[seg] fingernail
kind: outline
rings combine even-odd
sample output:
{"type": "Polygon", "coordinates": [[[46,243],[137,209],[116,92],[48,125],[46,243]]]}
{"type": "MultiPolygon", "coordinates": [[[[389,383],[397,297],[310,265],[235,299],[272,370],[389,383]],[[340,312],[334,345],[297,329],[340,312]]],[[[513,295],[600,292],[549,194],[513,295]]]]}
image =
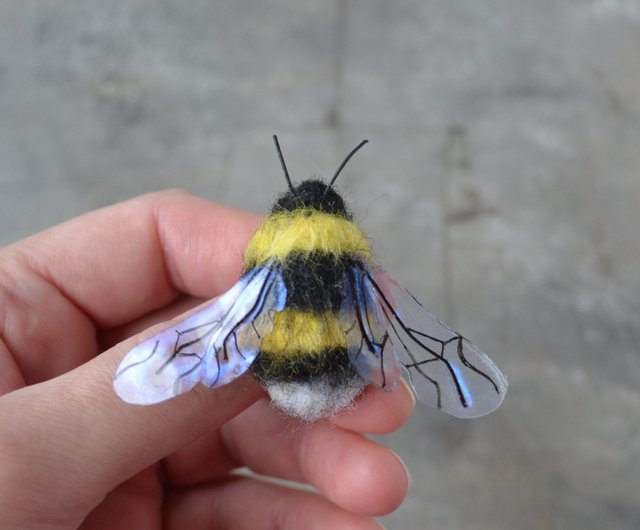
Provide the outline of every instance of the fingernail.
{"type": "Polygon", "coordinates": [[[412,483],[412,476],[403,460],[395,451],[391,450],[390,449],[391,452],[397,459],[404,469],[408,480],[407,488],[407,492],[411,487],[412,483]]]}
{"type": "Polygon", "coordinates": [[[407,393],[410,395],[412,403],[412,409],[415,407],[416,403],[416,399],[415,395],[410,386],[404,379],[401,379],[401,383],[403,384],[405,388],[407,393]]]}

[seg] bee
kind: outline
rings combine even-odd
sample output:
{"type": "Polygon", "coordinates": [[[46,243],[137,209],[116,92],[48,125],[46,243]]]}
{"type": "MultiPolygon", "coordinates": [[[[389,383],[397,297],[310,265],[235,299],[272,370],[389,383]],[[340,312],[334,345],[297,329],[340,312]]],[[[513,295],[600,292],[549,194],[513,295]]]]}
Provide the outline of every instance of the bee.
{"type": "Polygon", "coordinates": [[[199,382],[213,389],[233,381],[248,370],[264,385],[274,404],[288,414],[308,420],[328,416],[348,406],[368,384],[389,392],[397,387],[404,371],[418,400],[457,417],[470,418],[489,414],[501,404],[508,386],[506,378],[487,355],[441,321],[375,263],[368,240],[354,221],[346,203],[334,187],[336,179],[352,156],[368,142],[364,139],[344,160],[328,184],[320,180],[307,180],[293,186],[276,135],[272,136],[289,190],[279,197],[246,248],[243,275],[231,289],[194,314],[136,345],[124,358],[116,372],[113,388],[126,403],[155,404],[190,390],[199,382]]]}

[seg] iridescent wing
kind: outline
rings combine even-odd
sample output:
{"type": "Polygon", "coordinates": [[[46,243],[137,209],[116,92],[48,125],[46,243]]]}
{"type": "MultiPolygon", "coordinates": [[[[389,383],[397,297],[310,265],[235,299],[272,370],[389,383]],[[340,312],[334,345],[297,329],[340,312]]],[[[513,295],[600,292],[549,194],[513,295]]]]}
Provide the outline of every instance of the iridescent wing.
{"type": "Polygon", "coordinates": [[[247,370],[258,354],[261,337],[270,332],[273,326],[273,313],[283,309],[286,298],[286,289],[279,269],[272,264],[249,271],[227,292],[204,308],[140,343],[125,356],[118,369],[114,381],[114,390],[126,402],[140,404],[151,404],[160,402],[192,389],[199,381],[212,388],[229,383],[247,370]]]}
{"type": "Polygon", "coordinates": [[[431,405],[457,417],[470,418],[485,415],[496,409],[503,400],[508,384],[506,378],[488,356],[459,334],[448,327],[422,305],[407,291],[379,268],[354,267],[346,276],[343,289],[344,300],[341,309],[341,319],[346,331],[348,353],[354,367],[368,381],[383,389],[393,389],[399,377],[399,364],[405,368],[417,398],[422,402],[431,405]]]}
{"type": "Polygon", "coordinates": [[[401,378],[401,365],[395,353],[388,329],[388,322],[383,310],[383,306],[379,303],[374,291],[367,287],[364,281],[364,271],[359,268],[354,268],[345,275],[342,294],[343,300],[340,311],[340,319],[345,331],[346,341],[346,347],[351,363],[356,370],[366,381],[383,390],[388,391],[395,390],[401,378]]]}

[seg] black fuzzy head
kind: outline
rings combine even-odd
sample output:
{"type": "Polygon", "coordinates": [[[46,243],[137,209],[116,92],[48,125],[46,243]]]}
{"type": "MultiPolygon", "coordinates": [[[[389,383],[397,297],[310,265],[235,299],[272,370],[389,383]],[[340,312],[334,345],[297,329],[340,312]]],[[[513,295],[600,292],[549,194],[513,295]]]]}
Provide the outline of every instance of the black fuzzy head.
{"type": "Polygon", "coordinates": [[[285,211],[292,211],[300,209],[313,209],[327,213],[337,215],[352,221],[352,217],[344,200],[334,189],[323,182],[319,180],[306,180],[280,196],[272,208],[271,213],[273,214],[285,211]]]}
{"type": "Polygon", "coordinates": [[[364,140],[348,154],[328,184],[318,180],[307,180],[296,186],[292,184],[277,137],[273,135],[274,142],[289,189],[290,190],[278,198],[271,211],[272,214],[285,211],[292,211],[300,209],[313,209],[323,212],[343,217],[351,221],[352,217],[345,202],[339,194],[333,189],[333,185],[343,168],[354,154],[366,144],[368,140],[364,140]]]}

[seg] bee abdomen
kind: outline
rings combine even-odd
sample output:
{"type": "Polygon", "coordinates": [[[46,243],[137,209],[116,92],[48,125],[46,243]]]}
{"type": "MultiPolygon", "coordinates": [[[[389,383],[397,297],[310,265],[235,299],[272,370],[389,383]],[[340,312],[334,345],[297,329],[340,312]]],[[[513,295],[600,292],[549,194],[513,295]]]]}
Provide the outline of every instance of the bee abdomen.
{"type": "Polygon", "coordinates": [[[309,421],[313,421],[323,417],[330,416],[352,404],[356,397],[360,394],[367,384],[363,378],[356,374],[352,377],[345,377],[337,379],[326,374],[308,381],[267,381],[263,383],[273,403],[287,414],[309,421]]]}
{"type": "Polygon", "coordinates": [[[307,381],[321,376],[325,374],[332,379],[338,380],[345,377],[351,377],[356,374],[347,355],[345,332],[336,312],[328,311],[320,313],[300,311],[288,308],[275,314],[273,330],[262,338],[259,357],[252,364],[252,371],[260,380],[297,381],[307,381]]]}
{"type": "Polygon", "coordinates": [[[313,352],[303,351],[291,352],[287,355],[262,350],[250,368],[252,372],[264,386],[274,404],[287,413],[308,421],[313,421],[319,418],[329,416],[350,405],[365,387],[367,383],[356,371],[350,361],[345,347],[338,347],[321,351],[313,352]]]}
{"type": "Polygon", "coordinates": [[[304,382],[324,376],[337,382],[357,375],[349,360],[346,349],[342,348],[337,348],[311,354],[307,352],[299,352],[298,354],[285,357],[262,351],[251,367],[252,373],[263,382],[278,381],[295,381],[304,382]]]}
{"type": "Polygon", "coordinates": [[[285,309],[273,315],[273,330],[261,339],[260,352],[250,369],[266,388],[273,402],[287,413],[310,421],[331,414],[349,405],[366,385],[366,381],[357,373],[350,360],[346,348],[346,335],[337,310],[316,311],[312,309],[300,310],[287,305],[285,309]]]}

